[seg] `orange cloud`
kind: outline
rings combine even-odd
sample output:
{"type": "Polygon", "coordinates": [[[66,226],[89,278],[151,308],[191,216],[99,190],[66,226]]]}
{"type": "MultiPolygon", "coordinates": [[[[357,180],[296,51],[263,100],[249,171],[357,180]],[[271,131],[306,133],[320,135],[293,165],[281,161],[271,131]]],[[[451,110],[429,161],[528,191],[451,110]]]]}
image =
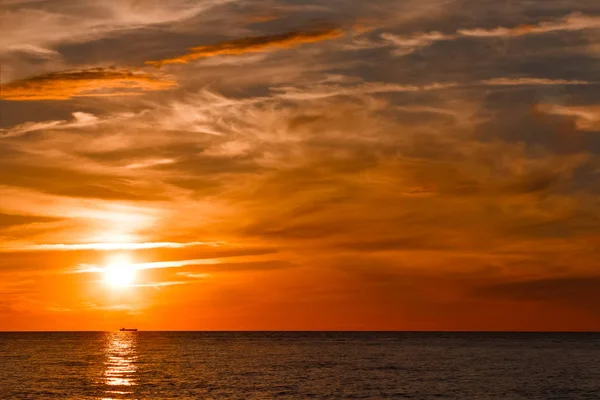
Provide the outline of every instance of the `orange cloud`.
{"type": "Polygon", "coordinates": [[[156,61],[147,61],[146,64],[160,67],[165,64],[184,64],[197,59],[221,55],[237,55],[247,53],[253,53],[292,48],[305,44],[335,39],[343,36],[344,32],[339,29],[324,29],[326,30],[304,31],[298,31],[279,34],[245,38],[213,44],[191,48],[187,54],[182,56],[156,61]]]}
{"type": "Polygon", "coordinates": [[[158,91],[170,89],[177,85],[175,81],[162,77],[157,77],[141,71],[132,71],[124,69],[100,68],[82,69],[51,73],[15,81],[2,86],[2,100],[19,101],[54,100],[65,100],[77,97],[98,97],[132,95],[137,95],[145,91],[158,91]]]}

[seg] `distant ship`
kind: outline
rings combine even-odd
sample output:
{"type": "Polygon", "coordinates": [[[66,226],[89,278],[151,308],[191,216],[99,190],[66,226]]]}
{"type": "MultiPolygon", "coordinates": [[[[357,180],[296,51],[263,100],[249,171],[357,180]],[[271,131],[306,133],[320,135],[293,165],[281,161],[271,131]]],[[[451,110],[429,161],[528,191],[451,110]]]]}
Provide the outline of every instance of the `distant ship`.
{"type": "Polygon", "coordinates": [[[123,332],[136,332],[139,330],[136,328],[121,328],[120,331],[123,332]]]}

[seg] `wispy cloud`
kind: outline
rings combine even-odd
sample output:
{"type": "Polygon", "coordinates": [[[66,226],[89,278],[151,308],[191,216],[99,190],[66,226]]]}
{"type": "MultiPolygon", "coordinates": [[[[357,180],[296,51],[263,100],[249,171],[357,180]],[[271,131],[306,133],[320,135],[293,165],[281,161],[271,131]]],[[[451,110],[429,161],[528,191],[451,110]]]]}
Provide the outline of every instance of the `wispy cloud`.
{"type": "Polygon", "coordinates": [[[32,215],[22,215],[6,214],[0,213],[0,229],[13,226],[26,225],[42,223],[49,223],[58,221],[61,219],[32,215]]]}
{"type": "Polygon", "coordinates": [[[126,168],[131,169],[138,169],[147,168],[155,166],[165,165],[172,164],[177,161],[171,159],[149,159],[151,160],[147,160],[127,165],[126,168]]]}
{"type": "Polygon", "coordinates": [[[293,48],[301,45],[339,38],[343,36],[344,32],[340,29],[323,29],[321,30],[296,31],[275,35],[270,35],[244,38],[191,48],[187,54],[181,56],[154,61],[147,61],[147,65],[159,66],[170,64],[184,64],[197,59],[221,55],[236,55],[248,53],[256,53],[293,48]]]}
{"type": "Polygon", "coordinates": [[[540,34],[561,31],[577,31],[587,29],[595,29],[600,28],[600,16],[589,16],[579,13],[573,13],[556,20],[543,21],[536,24],[525,24],[514,27],[499,27],[491,29],[462,29],[458,30],[458,34],[462,36],[477,37],[502,37],[521,36],[533,34],[540,34]]]}
{"type": "Polygon", "coordinates": [[[40,58],[44,59],[48,59],[58,57],[61,55],[57,51],[34,45],[27,44],[25,45],[16,45],[8,47],[8,51],[24,53],[30,55],[40,58]]]}
{"type": "Polygon", "coordinates": [[[186,266],[201,265],[213,265],[221,263],[221,261],[217,259],[193,259],[191,260],[169,261],[161,262],[139,263],[135,265],[136,268],[141,270],[150,269],[181,268],[186,266]]]}
{"type": "Polygon", "coordinates": [[[155,249],[163,248],[178,249],[189,247],[202,246],[218,247],[224,244],[221,242],[190,242],[186,243],[166,242],[147,242],[145,243],[93,243],[71,244],[47,244],[25,245],[17,247],[0,247],[0,252],[9,252],[20,251],[24,252],[33,251],[72,251],[87,250],[110,251],[128,250],[155,249]]]}
{"type": "MultiPolygon", "coordinates": [[[[271,259],[264,259],[264,255],[252,256],[247,255],[245,256],[234,256],[218,258],[194,259],[183,260],[140,263],[131,264],[132,268],[139,270],[174,269],[186,267],[203,266],[213,266],[212,272],[232,272],[275,269],[290,265],[289,263],[271,259]]],[[[100,273],[106,270],[104,266],[91,264],[81,264],[74,270],[68,272],[73,274],[90,273],[100,273]]],[[[206,278],[206,274],[184,272],[178,274],[188,276],[191,274],[196,276],[189,276],[196,278],[206,278]]]]}
{"type": "Polygon", "coordinates": [[[32,132],[44,130],[51,129],[55,128],[63,124],[66,121],[60,121],[55,121],[33,122],[27,122],[11,128],[9,129],[0,129],[0,138],[4,138],[15,137],[23,135],[32,132]]]}
{"type": "Polygon", "coordinates": [[[193,281],[167,281],[165,282],[154,282],[154,283],[136,284],[131,286],[136,287],[152,287],[156,288],[172,286],[183,285],[195,282],[193,281]]]}
{"type": "Polygon", "coordinates": [[[536,109],[540,112],[551,115],[561,116],[571,118],[575,121],[576,128],[583,131],[600,131],[600,106],[595,105],[572,106],[543,104],[537,106],[536,109]]]}
{"type": "Polygon", "coordinates": [[[100,0],[84,5],[60,1],[56,6],[49,7],[47,1],[25,1],[8,2],[13,7],[0,14],[0,25],[3,29],[3,34],[0,38],[0,54],[4,48],[31,46],[38,48],[45,48],[59,44],[92,41],[107,35],[125,32],[150,25],[175,22],[187,19],[216,7],[222,6],[236,0],[172,0],[168,2],[157,0],[147,0],[142,2],[137,0],[100,0]]]}
{"type": "Polygon", "coordinates": [[[202,273],[184,272],[177,272],[178,277],[179,276],[182,276],[193,279],[205,279],[210,277],[211,275],[206,273],[202,273]]]}
{"type": "Polygon", "coordinates": [[[284,99],[296,100],[300,101],[305,100],[312,100],[340,96],[346,96],[370,94],[383,93],[406,92],[420,92],[436,90],[441,90],[456,87],[457,83],[433,83],[421,86],[397,84],[381,82],[368,82],[353,86],[331,85],[314,85],[308,88],[288,87],[281,87],[273,89],[277,97],[284,99]]]}
{"type": "Polygon", "coordinates": [[[101,120],[92,114],[81,112],[72,113],[73,118],[71,121],[63,120],[36,122],[28,122],[6,129],[0,129],[0,138],[17,137],[32,132],[49,130],[54,129],[62,129],[81,128],[93,126],[104,122],[108,122],[108,120],[101,120]]]}
{"type": "Polygon", "coordinates": [[[329,98],[339,96],[357,96],[369,94],[388,93],[413,93],[435,91],[461,87],[472,87],[480,84],[488,86],[540,86],[563,85],[590,85],[595,83],[594,82],[579,80],[552,79],[531,77],[518,77],[514,78],[500,77],[471,83],[438,82],[422,85],[415,85],[380,82],[367,82],[355,85],[321,84],[316,84],[309,87],[277,87],[272,89],[274,96],[282,99],[298,101],[312,100],[329,98]]]}
{"type": "Polygon", "coordinates": [[[80,97],[133,96],[149,91],[161,91],[170,89],[177,85],[175,81],[169,78],[156,76],[145,72],[113,68],[90,68],[92,69],[74,70],[47,74],[11,82],[2,86],[2,100],[19,101],[64,100],[80,97]]]}
{"type": "Polygon", "coordinates": [[[495,78],[482,81],[483,84],[493,86],[541,86],[564,85],[588,85],[595,83],[583,80],[548,79],[546,78],[530,78],[526,77],[520,78],[511,78],[501,77],[499,78],[495,78]]]}
{"type": "Polygon", "coordinates": [[[421,33],[403,36],[387,33],[381,34],[381,38],[387,41],[392,45],[396,47],[394,54],[400,56],[410,54],[416,51],[417,49],[432,45],[437,42],[453,40],[457,38],[458,36],[454,34],[444,34],[440,32],[434,31],[433,32],[421,33]]]}
{"type": "Polygon", "coordinates": [[[573,13],[558,19],[547,21],[543,21],[536,24],[525,24],[512,27],[480,28],[459,29],[451,33],[445,33],[437,31],[423,32],[407,35],[398,35],[387,33],[382,33],[381,38],[389,42],[392,46],[396,47],[395,54],[399,56],[410,54],[421,48],[426,47],[438,42],[449,41],[455,40],[461,38],[489,38],[502,37],[506,38],[545,33],[565,31],[576,31],[588,29],[596,29],[600,28],[600,17],[596,16],[589,16],[579,13],[573,13]]]}

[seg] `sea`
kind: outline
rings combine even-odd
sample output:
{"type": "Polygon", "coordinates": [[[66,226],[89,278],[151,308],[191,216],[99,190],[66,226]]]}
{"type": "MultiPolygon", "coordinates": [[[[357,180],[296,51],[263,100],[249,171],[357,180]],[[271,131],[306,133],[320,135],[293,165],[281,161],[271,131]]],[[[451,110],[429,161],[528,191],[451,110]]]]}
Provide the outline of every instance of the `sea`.
{"type": "Polygon", "coordinates": [[[355,332],[101,332],[41,333],[0,333],[0,399],[422,399],[499,400],[600,399],[600,334],[586,333],[389,333],[355,332]]]}

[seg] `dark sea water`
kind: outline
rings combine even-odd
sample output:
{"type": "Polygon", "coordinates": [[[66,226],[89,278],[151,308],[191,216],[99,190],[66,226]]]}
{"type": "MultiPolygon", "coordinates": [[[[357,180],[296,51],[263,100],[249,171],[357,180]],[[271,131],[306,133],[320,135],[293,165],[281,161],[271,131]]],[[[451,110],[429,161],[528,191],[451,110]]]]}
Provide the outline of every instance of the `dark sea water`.
{"type": "Polygon", "coordinates": [[[0,333],[0,399],[336,399],[459,399],[464,400],[497,399],[600,399],[600,334],[476,333],[240,333],[113,332],[109,333],[0,333]]]}

